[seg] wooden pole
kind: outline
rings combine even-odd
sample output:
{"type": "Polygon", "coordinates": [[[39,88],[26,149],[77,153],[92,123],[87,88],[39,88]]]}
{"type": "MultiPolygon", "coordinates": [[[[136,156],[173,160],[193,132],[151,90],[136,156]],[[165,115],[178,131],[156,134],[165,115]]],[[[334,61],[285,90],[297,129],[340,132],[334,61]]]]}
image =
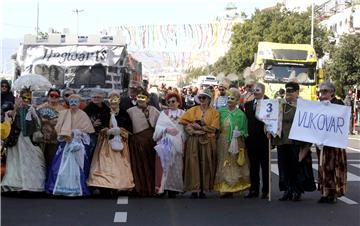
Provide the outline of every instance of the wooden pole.
{"type": "Polygon", "coordinates": [[[271,138],[268,137],[268,148],[269,156],[268,160],[269,164],[269,168],[268,172],[269,170],[268,187],[269,185],[268,192],[268,200],[270,203],[271,199],[272,190],[272,186],[271,173],[272,175],[271,168],[271,138]]]}

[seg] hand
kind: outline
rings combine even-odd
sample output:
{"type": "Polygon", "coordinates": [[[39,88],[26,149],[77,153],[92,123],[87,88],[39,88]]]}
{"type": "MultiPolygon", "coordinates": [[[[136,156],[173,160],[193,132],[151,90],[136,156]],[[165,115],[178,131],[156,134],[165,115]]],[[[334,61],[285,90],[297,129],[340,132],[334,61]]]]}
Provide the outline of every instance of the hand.
{"type": "Polygon", "coordinates": [[[120,128],[118,127],[114,127],[116,128],[112,128],[107,131],[107,134],[108,136],[113,135],[119,135],[120,133],[120,128]]]}
{"type": "Polygon", "coordinates": [[[70,143],[72,141],[72,137],[70,136],[64,136],[64,138],[65,142],[70,143]]]}
{"type": "Polygon", "coordinates": [[[168,133],[173,136],[176,136],[178,134],[178,130],[174,128],[166,128],[166,133],[168,133]]]}
{"type": "Polygon", "coordinates": [[[7,121],[11,123],[12,123],[12,111],[11,110],[6,112],[5,113],[5,121],[7,121]]]}
{"type": "Polygon", "coordinates": [[[242,132],[241,134],[241,131],[237,130],[233,130],[233,138],[237,138],[241,136],[242,132]]]}
{"type": "Polygon", "coordinates": [[[101,125],[101,123],[100,119],[97,119],[93,122],[93,126],[96,127],[101,125]]]}
{"type": "Polygon", "coordinates": [[[195,129],[201,129],[201,126],[197,123],[192,123],[192,127],[195,129]]]}

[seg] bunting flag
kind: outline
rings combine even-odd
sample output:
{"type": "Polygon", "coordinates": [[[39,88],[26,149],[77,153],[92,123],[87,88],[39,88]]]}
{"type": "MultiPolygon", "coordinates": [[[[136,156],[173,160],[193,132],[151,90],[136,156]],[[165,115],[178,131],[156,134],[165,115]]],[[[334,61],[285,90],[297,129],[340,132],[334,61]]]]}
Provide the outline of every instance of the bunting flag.
{"type": "Polygon", "coordinates": [[[182,72],[190,67],[199,67],[214,63],[220,57],[224,55],[230,46],[231,29],[234,23],[230,22],[215,22],[207,24],[157,25],[127,26],[119,26],[114,28],[115,32],[120,31],[125,37],[126,44],[128,45],[128,51],[137,59],[142,62],[144,72],[149,73],[156,71],[177,71],[182,72]]]}

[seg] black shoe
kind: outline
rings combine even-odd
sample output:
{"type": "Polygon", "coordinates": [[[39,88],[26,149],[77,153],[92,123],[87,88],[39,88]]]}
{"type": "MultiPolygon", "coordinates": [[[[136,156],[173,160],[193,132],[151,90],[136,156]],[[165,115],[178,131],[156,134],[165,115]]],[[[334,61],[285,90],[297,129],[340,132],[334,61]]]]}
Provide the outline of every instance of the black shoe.
{"type": "Polygon", "coordinates": [[[324,198],[324,196],[322,197],[318,200],[318,203],[328,203],[328,197],[325,196],[324,198]]]}
{"type": "Polygon", "coordinates": [[[177,192],[173,191],[168,191],[168,198],[176,198],[176,196],[177,192]]]}
{"type": "Polygon", "coordinates": [[[262,193],[261,198],[262,199],[268,199],[268,193],[262,193]]]}
{"type": "Polygon", "coordinates": [[[199,194],[199,198],[202,199],[206,199],[207,198],[205,193],[201,192],[199,194]]]}
{"type": "Polygon", "coordinates": [[[301,193],[295,193],[293,199],[293,201],[301,201],[301,197],[302,197],[301,193]]]}
{"type": "Polygon", "coordinates": [[[292,200],[292,198],[293,198],[291,193],[287,192],[283,193],[285,194],[278,200],[281,201],[292,200]]]}
{"type": "Polygon", "coordinates": [[[224,193],[220,195],[221,200],[222,199],[233,198],[233,193],[224,193]]]}
{"type": "Polygon", "coordinates": [[[190,198],[193,199],[197,199],[198,197],[198,193],[196,192],[192,192],[190,198]]]}
{"type": "Polygon", "coordinates": [[[337,202],[337,198],[332,196],[333,197],[328,197],[327,202],[327,203],[332,204],[338,203],[337,202]]]}
{"type": "Polygon", "coordinates": [[[247,198],[257,198],[259,195],[257,192],[251,191],[244,197],[247,198]]]}

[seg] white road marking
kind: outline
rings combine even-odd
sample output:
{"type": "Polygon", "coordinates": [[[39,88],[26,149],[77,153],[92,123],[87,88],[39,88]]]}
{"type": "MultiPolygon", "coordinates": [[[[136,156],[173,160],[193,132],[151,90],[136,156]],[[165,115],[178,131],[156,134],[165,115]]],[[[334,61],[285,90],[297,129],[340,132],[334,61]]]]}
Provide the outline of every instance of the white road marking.
{"type": "Polygon", "coordinates": [[[360,141],[360,138],[352,137],[347,138],[350,140],[356,140],[360,141]]]}
{"type": "Polygon", "coordinates": [[[352,166],[357,167],[355,168],[360,168],[360,164],[349,164],[352,166]]]}
{"type": "Polygon", "coordinates": [[[115,215],[114,219],[114,223],[123,223],[127,222],[127,212],[116,212],[115,215]]]}
{"type": "Polygon", "coordinates": [[[128,204],[128,197],[126,196],[119,196],[117,200],[117,204],[119,205],[123,205],[128,204]]]}
{"type": "Polygon", "coordinates": [[[358,152],[360,152],[360,149],[353,148],[351,147],[347,147],[347,149],[358,152]]]}
{"type": "Polygon", "coordinates": [[[351,205],[355,205],[358,204],[358,203],[344,196],[341,197],[337,199],[340,200],[346,203],[347,204],[351,205]]]}
{"type": "Polygon", "coordinates": [[[271,171],[277,175],[279,175],[278,166],[277,164],[271,164],[271,171]]]}
{"type": "MultiPolygon", "coordinates": [[[[352,181],[350,182],[356,181],[356,182],[360,181],[360,177],[356,175],[349,172],[347,172],[347,180],[348,182],[352,181]]],[[[312,164],[312,168],[316,170],[318,170],[318,165],[316,164],[312,164]]]]}

